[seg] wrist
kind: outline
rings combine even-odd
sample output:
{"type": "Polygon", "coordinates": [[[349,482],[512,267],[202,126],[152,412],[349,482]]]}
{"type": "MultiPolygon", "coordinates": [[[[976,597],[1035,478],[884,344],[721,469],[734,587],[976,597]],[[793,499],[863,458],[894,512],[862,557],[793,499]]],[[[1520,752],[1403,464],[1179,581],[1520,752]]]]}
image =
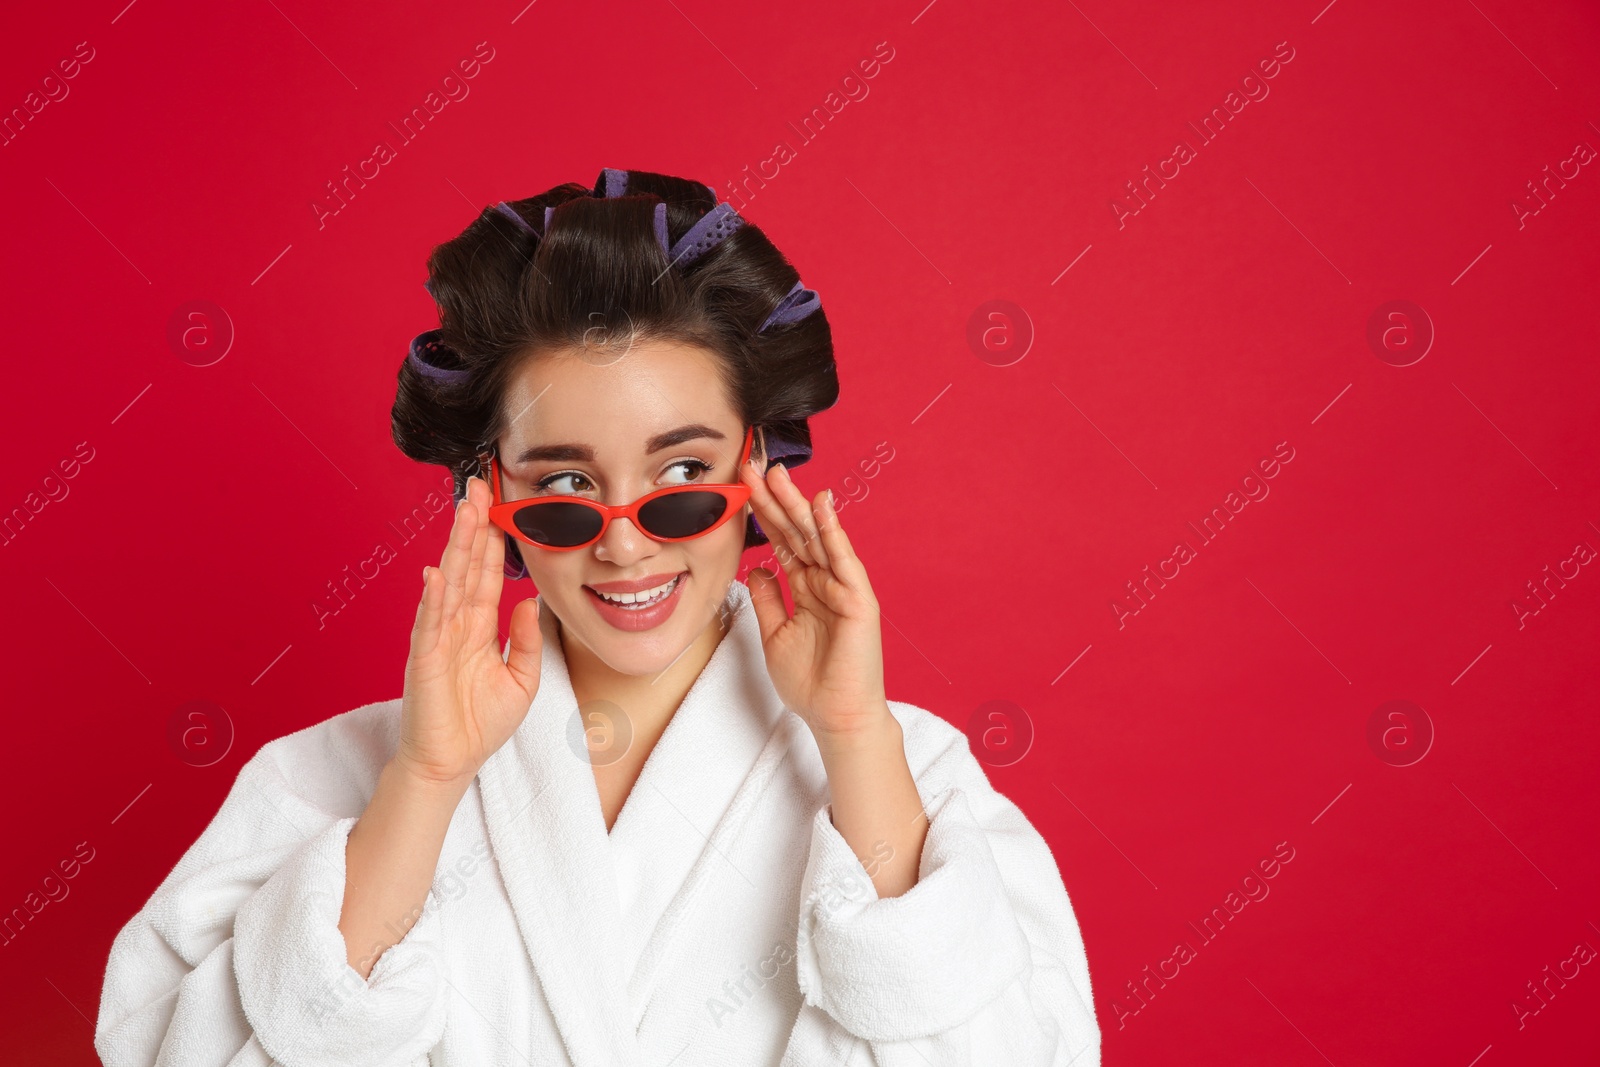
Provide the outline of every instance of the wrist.
{"type": "Polygon", "coordinates": [[[475,773],[450,776],[441,776],[416,768],[404,756],[396,754],[384,768],[382,775],[391,781],[398,790],[425,803],[435,802],[453,807],[464,795],[475,777],[475,773]]]}
{"type": "Polygon", "coordinates": [[[825,759],[834,758],[848,759],[860,755],[874,756],[878,754],[903,748],[903,729],[885,702],[881,707],[881,714],[875,715],[860,724],[841,730],[813,730],[825,759]]]}

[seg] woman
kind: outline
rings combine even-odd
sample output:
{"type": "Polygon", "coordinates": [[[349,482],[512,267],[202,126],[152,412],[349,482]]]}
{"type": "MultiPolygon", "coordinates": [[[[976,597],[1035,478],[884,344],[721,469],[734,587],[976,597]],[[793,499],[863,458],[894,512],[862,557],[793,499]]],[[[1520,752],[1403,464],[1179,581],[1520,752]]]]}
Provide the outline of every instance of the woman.
{"type": "Polygon", "coordinates": [[[781,253],[702,184],[657,174],[605,169],[592,190],[573,184],[487,211],[428,260],[442,327],[418,337],[400,372],[393,433],[405,454],[454,471],[459,505],[439,567],[426,567],[401,698],[360,708],[267,744],[246,764],[216,818],[113,944],[95,1041],[107,1065],[632,1065],[1099,1064],[1099,1040],[1081,935],[1049,848],[1016,806],[991,788],[962,733],[931,712],[885,698],[877,599],[826,492],[807,500],[785,469],[810,457],[809,419],[838,395],[827,318],[781,253]],[[743,550],[769,540],[789,581],[793,615],[769,570],[736,582],[743,550]],[[539,591],[513,609],[504,647],[497,626],[503,577],[527,574],[539,591]]]}

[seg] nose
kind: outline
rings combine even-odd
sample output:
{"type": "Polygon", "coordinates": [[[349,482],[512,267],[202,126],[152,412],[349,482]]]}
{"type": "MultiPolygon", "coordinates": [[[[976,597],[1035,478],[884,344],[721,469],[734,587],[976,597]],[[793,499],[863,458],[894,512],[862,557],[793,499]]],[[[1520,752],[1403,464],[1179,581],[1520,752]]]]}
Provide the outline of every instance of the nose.
{"type": "Polygon", "coordinates": [[[595,558],[616,564],[620,567],[626,567],[638,560],[648,558],[654,554],[659,544],[643,534],[630,518],[616,518],[610,522],[605,532],[594,547],[595,558]]]}

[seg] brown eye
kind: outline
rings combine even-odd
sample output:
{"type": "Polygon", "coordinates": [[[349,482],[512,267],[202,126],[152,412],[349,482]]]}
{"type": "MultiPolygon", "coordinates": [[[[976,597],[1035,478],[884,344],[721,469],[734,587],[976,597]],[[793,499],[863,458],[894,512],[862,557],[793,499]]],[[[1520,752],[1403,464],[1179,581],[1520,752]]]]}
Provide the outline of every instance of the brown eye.
{"type": "Polygon", "coordinates": [[[542,492],[546,492],[556,495],[578,495],[593,489],[593,485],[585,475],[574,471],[564,471],[549,475],[535,483],[535,488],[542,492]]]}
{"type": "Polygon", "coordinates": [[[684,459],[672,463],[666,469],[668,473],[681,468],[688,473],[683,481],[669,481],[668,484],[691,484],[713,469],[711,465],[698,459],[684,459]]]}

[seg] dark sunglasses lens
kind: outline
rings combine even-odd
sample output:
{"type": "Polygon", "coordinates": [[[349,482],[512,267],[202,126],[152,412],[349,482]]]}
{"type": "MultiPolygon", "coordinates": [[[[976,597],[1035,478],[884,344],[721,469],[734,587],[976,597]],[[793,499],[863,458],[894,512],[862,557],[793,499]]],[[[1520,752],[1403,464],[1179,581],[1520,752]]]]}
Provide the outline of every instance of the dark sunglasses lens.
{"type": "Polygon", "coordinates": [[[531,504],[513,512],[513,522],[523,534],[536,543],[556,547],[571,547],[581,545],[595,538],[602,528],[603,516],[598,510],[581,504],[560,501],[531,504]]]}
{"type": "Polygon", "coordinates": [[[641,507],[638,514],[641,523],[647,531],[657,536],[669,538],[691,537],[708,529],[722,517],[727,508],[727,498],[720,493],[705,491],[685,491],[666,494],[651,501],[641,507]]]}

